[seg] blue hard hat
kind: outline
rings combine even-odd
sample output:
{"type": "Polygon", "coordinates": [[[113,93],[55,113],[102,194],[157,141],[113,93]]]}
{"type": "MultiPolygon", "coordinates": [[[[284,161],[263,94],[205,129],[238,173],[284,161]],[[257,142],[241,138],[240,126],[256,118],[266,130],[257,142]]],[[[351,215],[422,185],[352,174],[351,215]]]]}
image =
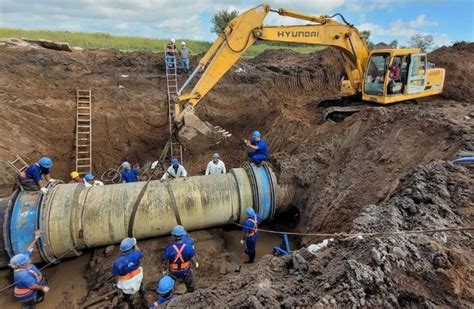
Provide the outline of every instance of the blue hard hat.
{"type": "Polygon", "coordinates": [[[246,211],[246,215],[249,217],[255,217],[255,212],[253,208],[247,208],[246,211]]]}
{"type": "Polygon", "coordinates": [[[131,166],[129,162],[126,161],[122,163],[121,167],[124,169],[131,169],[131,166]]]}
{"type": "Polygon", "coordinates": [[[84,178],[86,181],[90,181],[94,179],[94,177],[91,173],[87,173],[84,177],[84,178]]]}
{"type": "Polygon", "coordinates": [[[157,283],[157,292],[162,295],[164,295],[172,291],[173,288],[175,284],[175,282],[170,276],[166,275],[160,279],[157,283]]]}
{"type": "Polygon", "coordinates": [[[136,238],[132,238],[128,237],[126,238],[125,238],[121,241],[120,248],[121,251],[127,251],[131,249],[135,246],[137,242],[136,238]]]}
{"type": "Polygon", "coordinates": [[[258,131],[254,131],[252,134],[252,138],[255,138],[253,139],[260,137],[261,135],[262,134],[258,131]]]}
{"type": "Polygon", "coordinates": [[[48,157],[44,157],[40,158],[38,162],[41,167],[46,168],[48,169],[52,167],[53,163],[51,159],[48,157]]]}
{"type": "Polygon", "coordinates": [[[13,268],[17,268],[27,263],[30,259],[30,258],[28,255],[24,254],[17,254],[11,258],[10,261],[9,266],[13,268]]]}
{"type": "Polygon", "coordinates": [[[181,237],[187,234],[183,226],[179,225],[176,225],[172,230],[171,234],[175,237],[181,237]]]}
{"type": "Polygon", "coordinates": [[[173,164],[179,164],[179,160],[176,158],[172,158],[171,160],[171,164],[175,165],[173,164]]]}

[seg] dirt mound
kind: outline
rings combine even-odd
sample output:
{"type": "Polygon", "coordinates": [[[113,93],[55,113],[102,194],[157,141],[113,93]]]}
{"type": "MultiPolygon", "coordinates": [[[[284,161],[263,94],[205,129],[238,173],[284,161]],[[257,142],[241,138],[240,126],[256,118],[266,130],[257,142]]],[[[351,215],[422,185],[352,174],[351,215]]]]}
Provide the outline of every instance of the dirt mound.
{"type": "MultiPolygon", "coordinates": [[[[342,71],[340,53],[328,47],[323,52],[303,55],[283,50],[267,51],[254,59],[241,61],[218,83],[197,108],[198,117],[233,132],[233,137],[202,153],[185,153],[184,162],[191,175],[202,174],[212,152],[219,152],[229,168],[238,166],[245,159],[246,149],[240,141],[255,129],[260,130],[269,144],[273,163],[287,180],[295,185],[297,193],[292,203],[296,218],[300,218],[295,230],[302,232],[326,232],[386,230],[467,225],[467,215],[472,207],[472,182],[467,171],[447,163],[429,163],[435,160],[451,160],[462,150],[474,150],[472,119],[474,105],[458,104],[432,97],[421,104],[400,104],[387,107],[369,107],[339,123],[322,121],[322,110],[315,102],[337,94],[342,71]],[[424,165],[413,171],[414,166],[424,165]]],[[[168,137],[166,95],[166,80],[163,69],[163,55],[147,53],[122,53],[110,51],[63,52],[0,46],[0,65],[3,69],[0,78],[0,120],[3,124],[0,140],[0,160],[9,160],[18,152],[31,161],[46,153],[55,160],[54,177],[66,179],[74,165],[75,87],[91,88],[93,93],[94,171],[98,174],[124,160],[141,164],[158,157],[168,137]]],[[[201,290],[178,298],[170,305],[223,306],[293,306],[315,304],[393,306],[416,305],[463,306],[472,303],[472,276],[468,273],[456,272],[454,268],[468,269],[470,235],[449,234],[449,242],[425,236],[395,236],[378,240],[336,241],[326,250],[315,256],[303,249],[286,258],[263,257],[258,266],[237,277],[209,264],[199,276],[201,290]]],[[[110,291],[109,273],[112,255],[98,248],[87,273],[89,298],[110,291]]],[[[165,239],[144,241],[146,282],[152,284],[163,269],[155,257],[162,251],[165,239]]],[[[445,88],[447,97],[468,98],[448,78],[445,88]]],[[[237,242],[217,251],[218,259],[234,263],[226,250],[241,250],[237,242]]],[[[14,178],[11,170],[0,175],[0,187],[8,188],[14,178]]],[[[217,249],[222,247],[219,236],[203,232],[202,243],[208,235],[217,249]]],[[[450,49],[453,58],[469,53],[464,46],[450,49]]],[[[212,250],[198,244],[198,253],[212,260],[212,250]]],[[[320,238],[306,237],[300,240],[304,245],[319,242],[320,238]]],[[[286,217],[280,227],[287,231],[289,223],[286,217]]],[[[469,84],[469,76],[461,81],[469,84]]]]}
{"type": "Polygon", "coordinates": [[[474,98],[474,89],[471,82],[473,78],[468,78],[474,75],[474,43],[461,43],[453,45],[452,47],[442,47],[434,51],[428,55],[429,61],[435,63],[437,67],[446,69],[446,77],[444,89],[441,95],[446,98],[458,101],[472,102],[474,98]]]}
{"type": "MultiPolygon", "coordinates": [[[[193,294],[180,297],[170,302],[169,307],[195,306],[200,307],[216,307],[220,306],[260,308],[264,307],[327,306],[348,307],[352,306],[401,307],[411,306],[428,308],[437,306],[470,307],[474,301],[472,253],[472,234],[462,232],[449,234],[441,233],[432,237],[425,235],[400,235],[377,239],[369,238],[363,239],[337,240],[314,255],[304,249],[282,258],[265,256],[251,272],[244,276],[238,275],[193,294]]],[[[474,201],[473,191],[474,179],[468,170],[445,162],[438,161],[417,168],[406,177],[389,200],[376,206],[368,205],[355,221],[353,232],[390,231],[418,228],[441,228],[467,225],[473,219],[468,210],[474,201]]]]}

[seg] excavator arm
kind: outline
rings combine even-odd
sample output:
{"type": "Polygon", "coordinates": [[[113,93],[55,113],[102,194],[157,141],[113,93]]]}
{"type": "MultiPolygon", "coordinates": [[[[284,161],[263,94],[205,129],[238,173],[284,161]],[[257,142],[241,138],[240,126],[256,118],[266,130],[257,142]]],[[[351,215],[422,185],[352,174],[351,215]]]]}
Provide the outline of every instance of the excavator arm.
{"type": "MultiPolygon", "coordinates": [[[[175,121],[179,124],[185,124],[180,129],[178,136],[182,142],[187,142],[199,135],[205,135],[211,143],[215,143],[228,136],[228,132],[201,121],[194,113],[194,108],[203,98],[257,40],[298,43],[333,46],[341,51],[345,60],[344,65],[353,93],[360,92],[362,86],[361,82],[364,74],[364,68],[369,55],[369,50],[364,41],[357,30],[343,19],[344,24],[337,22],[329,16],[314,16],[283,9],[273,10],[265,3],[244,12],[230,22],[200,61],[197,67],[179,91],[179,96],[175,103],[175,121]],[[263,21],[269,12],[274,12],[280,15],[308,21],[315,24],[296,26],[263,26],[263,21]],[[184,89],[199,71],[204,71],[198,81],[190,92],[181,94],[184,89]]],[[[201,145],[205,140],[201,138],[193,145],[201,145]]]]}

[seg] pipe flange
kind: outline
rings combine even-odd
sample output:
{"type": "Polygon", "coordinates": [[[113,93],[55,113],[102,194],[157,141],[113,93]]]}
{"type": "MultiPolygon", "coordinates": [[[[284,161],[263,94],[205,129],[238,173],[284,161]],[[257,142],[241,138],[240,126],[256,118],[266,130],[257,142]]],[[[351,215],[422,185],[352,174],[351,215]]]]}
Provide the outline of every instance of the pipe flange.
{"type": "Polygon", "coordinates": [[[252,190],[253,207],[256,211],[258,214],[260,210],[260,205],[259,192],[257,184],[257,179],[253,169],[251,163],[247,162],[243,162],[241,166],[246,172],[249,178],[251,184],[252,190]]]}

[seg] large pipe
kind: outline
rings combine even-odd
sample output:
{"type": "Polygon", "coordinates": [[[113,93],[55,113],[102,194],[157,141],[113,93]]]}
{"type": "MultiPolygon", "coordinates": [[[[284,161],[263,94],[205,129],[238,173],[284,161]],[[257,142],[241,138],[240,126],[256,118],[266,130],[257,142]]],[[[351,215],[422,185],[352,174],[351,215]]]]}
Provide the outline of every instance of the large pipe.
{"type": "Polygon", "coordinates": [[[0,209],[3,240],[0,245],[0,267],[6,266],[10,257],[25,250],[34,237],[34,231],[40,228],[44,233],[37,245],[36,255],[32,256],[34,261],[53,262],[59,257],[80,255],[83,249],[119,243],[127,234],[134,205],[141,191],[145,190],[134,217],[133,228],[133,235],[139,239],[168,235],[173,226],[180,223],[189,230],[197,230],[245,220],[245,209],[253,206],[263,220],[270,220],[276,212],[280,211],[288,205],[290,196],[288,187],[277,183],[277,178],[271,167],[265,163],[259,167],[252,164],[247,164],[240,168],[232,169],[228,174],[216,176],[200,176],[175,179],[167,182],[151,181],[146,188],[143,182],[86,188],[81,184],[51,184],[47,194],[43,195],[39,192],[24,191],[15,193],[12,197],[0,200],[0,209]]]}

